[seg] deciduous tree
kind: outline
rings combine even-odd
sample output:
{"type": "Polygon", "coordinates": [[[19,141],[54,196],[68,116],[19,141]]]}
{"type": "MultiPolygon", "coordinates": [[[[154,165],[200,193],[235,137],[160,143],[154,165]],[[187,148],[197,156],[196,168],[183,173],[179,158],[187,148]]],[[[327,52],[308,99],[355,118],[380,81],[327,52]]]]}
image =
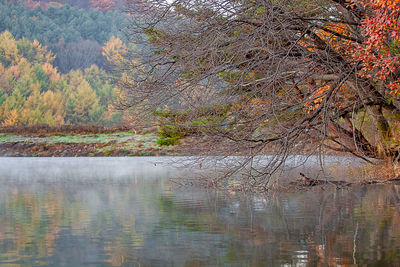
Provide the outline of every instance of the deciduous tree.
{"type": "MultiPolygon", "coordinates": [[[[121,78],[120,85],[130,90],[130,100],[132,104],[140,104],[146,98],[153,107],[160,107],[167,102],[170,107],[165,116],[170,119],[169,123],[184,128],[189,132],[201,132],[210,136],[215,140],[228,140],[229,146],[224,147],[226,154],[245,153],[252,159],[255,155],[268,152],[278,155],[259,176],[250,180],[253,184],[268,186],[270,172],[282,163],[288,154],[306,151],[340,150],[363,158],[387,156],[396,157],[400,141],[393,134],[392,128],[396,122],[393,118],[400,115],[397,86],[400,73],[398,68],[399,50],[399,1],[371,1],[357,0],[350,2],[342,0],[285,0],[281,1],[265,0],[245,1],[205,0],[194,1],[186,0],[167,1],[161,0],[146,0],[141,6],[142,16],[134,18],[132,26],[135,43],[149,43],[152,47],[151,51],[142,55],[140,63],[128,63],[125,69],[136,69],[141,72],[136,88],[121,78]],[[196,92],[204,95],[195,99],[205,100],[178,102],[176,96],[192,95],[196,92]]],[[[132,3],[130,11],[134,14],[138,6],[132,3]]]]}
{"type": "MultiPolygon", "coordinates": [[[[80,70],[72,71],[66,75],[61,75],[51,62],[55,58],[46,48],[35,41],[30,42],[25,39],[17,40],[9,33],[0,34],[0,48],[4,48],[0,64],[0,124],[7,126],[14,124],[26,125],[47,124],[52,126],[67,123],[77,123],[81,124],[94,123],[104,123],[103,115],[107,108],[112,102],[115,96],[114,88],[108,80],[108,74],[94,65],[86,69],[84,73],[80,70]]],[[[111,110],[109,116],[113,116],[111,110]]]]}

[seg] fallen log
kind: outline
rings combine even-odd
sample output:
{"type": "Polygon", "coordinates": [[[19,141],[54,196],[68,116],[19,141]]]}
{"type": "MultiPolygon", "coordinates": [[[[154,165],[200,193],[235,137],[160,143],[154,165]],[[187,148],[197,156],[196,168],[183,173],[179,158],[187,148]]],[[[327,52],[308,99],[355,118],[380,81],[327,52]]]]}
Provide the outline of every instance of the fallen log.
{"type": "Polygon", "coordinates": [[[288,184],[293,185],[299,187],[310,187],[322,185],[333,185],[337,187],[337,188],[354,185],[355,184],[400,184],[400,178],[398,177],[393,178],[385,180],[367,180],[369,181],[362,180],[354,182],[350,182],[342,180],[327,180],[315,179],[308,177],[304,174],[303,173],[299,173],[301,177],[301,178],[288,184]]]}
{"type": "Polygon", "coordinates": [[[329,184],[334,185],[338,187],[348,186],[352,184],[352,183],[346,181],[338,180],[331,181],[327,180],[315,179],[308,177],[305,174],[301,173],[300,174],[301,178],[297,180],[290,183],[292,185],[294,185],[304,187],[311,187],[321,185],[325,185],[329,184]]]}
{"type": "Polygon", "coordinates": [[[400,178],[396,177],[394,178],[393,178],[385,180],[381,181],[383,180],[375,180],[361,181],[360,184],[400,184],[400,178]]]}

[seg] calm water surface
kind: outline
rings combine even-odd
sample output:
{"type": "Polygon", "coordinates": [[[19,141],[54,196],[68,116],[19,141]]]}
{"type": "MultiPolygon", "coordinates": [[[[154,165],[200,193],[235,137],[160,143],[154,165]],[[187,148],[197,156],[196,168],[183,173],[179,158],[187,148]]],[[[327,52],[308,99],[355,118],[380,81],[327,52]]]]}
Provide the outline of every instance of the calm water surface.
{"type": "Polygon", "coordinates": [[[0,158],[0,264],[4,266],[219,266],[380,266],[400,266],[400,186],[360,186],[349,189],[333,190],[329,188],[265,196],[248,196],[189,188],[175,188],[168,179],[177,175],[177,171],[162,163],[166,159],[158,158],[0,158]]]}

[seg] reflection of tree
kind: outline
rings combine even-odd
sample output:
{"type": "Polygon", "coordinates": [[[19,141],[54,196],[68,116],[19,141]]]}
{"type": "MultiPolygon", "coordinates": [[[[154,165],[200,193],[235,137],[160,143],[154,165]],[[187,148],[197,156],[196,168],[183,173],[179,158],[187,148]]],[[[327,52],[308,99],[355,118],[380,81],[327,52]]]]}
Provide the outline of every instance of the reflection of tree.
{"type": "Polygon", "coordinates": [[[4,184],[0,189],[0,258],[2,262],[30,262],[34,259],[42,259],[36,264],[52,264],[63,253],[83,253],[78,250],[92,243],[102,262],[115,266],[136,263],[151,265],[155,256],[165,260],[164,255],[177,255],[179,260],[173,259],[176,265],[220,265],[233,263],[245,265],[275,265],[304,263],[311,266],[368,265],[379,263],[383,265],[399,265],[400,230],[397,226],[400,222],[400,189],[395,186],[371,187],[355,187],[348,191],[343,190],[307,191],[296,193],[281,193],[276,196],[248,196],[226,195],[214,192],[177,192],[168,190],[158,181],[143,184],[81,183],[70,185],[58,183],[50,185],[21,186],[4,184]],[[81,243],[76,249],[66,252],[60,246],[68,236],[72,241],[81,243]]]}
{"type": "MultiPolygon", "coordinates": [[[[6,195],[0,204],[1,210],[0,216],[3,227],[0,236],[6,237],[1,239],[1,246],[10,248],[8,252],[12,253],[15,257],[24,255],[29,256],[33,254],[42,257],[51,256],[54,252],[54,242],[58,235],[62,227],[68,226],[73,227],[73,222],[80,222],[85,221],[87,216],[79,208],[82,203],[76,202],[70,202],[66,211],[64,201],[65,193],[61,190],[50,190],[44,195],[40,195],[30,191],[21,189],[14,187],[11,193],[6,195]],[[7,241],[14,244],[11,246],[6,246],[7,241]]],[[[10,257],[12,255],[1,255],[10,257]]]]}
{"type": "Polygon", "coordinates": [[[200,208],[200,203],[193,203],[189,206],[184,206],[172,196],[163,196],[158,199],[158,206],[163,215],[154,231],[160,231],[174,227],[178,227],[180,231],[210,233],[217,235],[222,234],[229,236],[226,253],[221,255],[223,262],[241,262],[253,265],[270,263],[274,265],[286,263],[292,264],[306,262],[312,266],[335,266],[339,265],[348,266],[354,264],[370,264],[376,262],[396,264],[400,264],[400,260],[396,260],[400,243],[400,230],[396,227],[400,222],[400,210],[396,207],[400,201],[400,195],[396,187],[368,190],[364,187],[354,188],[350,191],[316,192],[303,192],[299,194],[281,194],[277,197],[261,199],[257,197],[242,200],[232,199],[228,201],[224,198],[212,198],[200,208]],[[263,211],[253,211],[260,207],[260,201],[265,203],[263,211]],[[213,208],[216,203],[219,213],[214,212],[213,208]],[[374,253],[368,253],[372,248],[374,253]]]}
{"type": "MultiPolygon", "coordinates": [[[[120,259],[128,259],[131,252],[130,246],[138,247],[143,245],[143,234],[136,232],[134,212],[126,207],[134,200],[131,195],[132,191],[129,187],[122,189],[109,183],[109,185],[99,187],[91,185],[80,188],[71,187],[66,189],[63,185],[48,188],[42,193],[42,189],[15,186],[1,187],[0,202],[0,258],[12,261],[30,261],[38,258],[45,259],[43,264],[49,264],[56,253],[58,240],[63,236],[72,235],[97,240],[107,240],[102,245],[103,252],[109,259],[105,261],[113,265],[118,265],[124,261],[120,259]],[[85,194],[92,191],[96,193],[89,196],[85,194]],[[112,239],[103,239],[111,235],[112,239]]],[[[146,187],[137,187],[142,189],[144,194],[149,191],[146,187]]],[[[147,211],[149,216],[152,211],[147,211]]]]}

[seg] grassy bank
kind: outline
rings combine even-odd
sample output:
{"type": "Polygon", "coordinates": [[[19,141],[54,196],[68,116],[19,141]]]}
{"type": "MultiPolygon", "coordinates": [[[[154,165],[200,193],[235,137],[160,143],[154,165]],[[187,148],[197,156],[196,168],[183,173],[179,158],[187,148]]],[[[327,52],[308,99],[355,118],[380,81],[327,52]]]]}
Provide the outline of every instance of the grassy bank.
{"type": "Polygon", "coordinates": [[[3,129],[0,133],[0,156],[141,156],[166,154],[170,148],[165,148],[161,149],[157,144],[157,137],[155,133],[138,134],[134,132],[120,129],[113,129],[81,127],[48,128],[44,127],[32,128],[33,127],[24,129],[20,128],[8,129],[3,129]]]}
{"type": "Polygon", "coordinates": [[[158,156],[169,155],[173,156],[186,155],[205,155],[211,150],[207,143],[204,139],[197,136],[188,137],[177,141],[174,145],[166,146],[162,146],[157,142],[160,137],[157,133],[158,129],[157,127],[133,130],[126,127],[112,128],[93,126],[72,126],[66,125],[61,127],[38,126],[23,127],[23,126],[0,128],[0,156],[20,156],[47,157],[94,156],[158,156]]]}

